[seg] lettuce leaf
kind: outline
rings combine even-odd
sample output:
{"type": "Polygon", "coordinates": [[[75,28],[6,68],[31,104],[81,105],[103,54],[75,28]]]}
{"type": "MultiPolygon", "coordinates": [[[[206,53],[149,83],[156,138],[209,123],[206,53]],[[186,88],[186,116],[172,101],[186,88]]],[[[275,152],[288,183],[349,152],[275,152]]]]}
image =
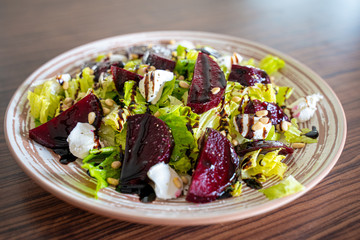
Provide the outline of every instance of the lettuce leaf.
{"type": "Polygon", "coordinates": [[[53,118],[59,106],[61,100],[64,96],[64,90],[55,78],[54,79],[48,80],[34,89],[34,92],[29,91],[27,97],[29,101],[30,109],[30,114],[38,121],[42,124],[53,118]]]}
{"type": "Polygon", "coordinates": [[[213,108],[201,114],[199,119],[199,123],[198,127],[193,129],[194,135],[194,139],[195,137],[196,141],[200,138],[207,128],[211,128],[216,129],[219,127],[221,118],[218,112],[219,111],[218,106],[217,108],[213,108]]]}
{"type": "Polygon", "coordinates": [[[119,132],[121,132],[124,128],[124,126],[128,117],[128,116],[132,115],[131,111],[129,110],[127,106],[121,107],[122,106],[117,106],[107,115],[103,118],[103,123],[108,126],[110,126],[115,130],[119,132]]]}
{"type": "Polygon", "coordinates": [[[266,138],[265,140],[273,141],[277,141],[280,140],[281,136],[281,134],[275,131],[275,127],[276,126],[272,125],[267,137],[266,138]]]}
{"type": "Polygon", "coordinates": [[[198,121],[198,115],[192,112],[190,108],[179,105],[175,105],[164,108],[159,109],[160,114],[159,119],[163,120],[171,129],[172,135],[174,139],[175,145],[171,157],[169,164],[174,167],[175,170],[182,173],[185,173],[191,169],[194,163],[190,157],[187,154],[188,151],[197,151],[197,145],[195,140],[192,134],[188,129],[188,124],[194,126],[198,121]]]}
{"type": "MultiPolygon", "coordinates": [[[[248,168],[242,171],[242,178],[247,179],[254,178],[261,182],[266,182],[267,178],[273,176],[278,176],[281,180],[287,168],[286,164],[281,162],[286,156],[278,154],[281,149],[269,152],[265,154],[259,154],[261,150],[252,152],[250,163],[248,168]],[[254,160],[256,156],[256,161],[254,160]]],[[[246,159],[245,156],[245,154],[244,159],[246,159]]]]}
{"type": "Polygon", "coordinates": [[[141,59],[135,59],[137,60],[132,60],[127,62],[124,67],[124,69],[129,71],[132,72],[136,72],[139,67],[139,66],[141,63],[141,59]]]}
{"type": "Polygon", "coordinates": [[[276,94],[272,84],[266,84],[256,83],[255,86],[251,86],[247,88],[248,93],[249,97],[253,100],[254,99],[260,100],[262,102],[266,102],[275,103],[276,101],[276,94]]]}
{"type": "Polygon", "coordinates": [[[295,118],[294,117],[291,121],[292,124],[291,125],[288,129],[288,130],[284,132],[285,140],[290,143],[314,143],[318,142],[317,139],[310,138],[304,135],[304,132],[300,131],[299,127],[295,118]]]}
{"type": "Polygon", "coordinates": [[[300,183],[291,175],[278,184],[275,185],[265,189],[260,189],[259,191],[263,193],[267,198],[271,200],[287,196],[301,191],[305,190],[305,187],[300,183]]]}
{"type": "Polygon", "coordinates": [[[237,197],[241,195],[242,191],[242,182],[241,184],[238,180],[234,185],[232,185],[233,190],[229,193],[234,197],[237,197]]]}
{"type": "Polygon", "coordinates": [[[270,75],[276,72],[285,66],[285,61],[277,57],[271,55],[267,55],[266,57],[261,60],[259,64],[259,68],[260,68],[266,72],[270,75]]]}
{"type": "Polygon", "coordinates": [[[117,92],[114,84],[112,75],[110,75],[104,78],[100,78],[98,84],[99,86],[100,87],[95,90],[95,94],[99,97],[103,99],[109,99],[107,98],[113,99],[117,96],[117,92]]]}
{"type": "Polygon", "coordinates": [[[177,59],[175,69],[174,71],[179,75],[180,75],[184,76],[186,80],[191,81],[193,76],[194,69],[197,57],[199,53],[199,51],[193,50],[188,50],[184,47],[180,45],[177,48],[177,59]]]}
{"type": "Polygon", "coordinates": [[[83,161],[82,168],[87,169],[89,172],[90,176],[94,177],[97,181],[97,184],[95,194],[96,199],[99,190],[108,186],[107,178],[112,178],[119,179],[121,171],[120,169],[115,169],[111,167],[112,162],[116,161],[120,161],[120,151],[115,147],[109,147],[96,150],[90,151],[90,153],[83,161]]]}
{"type": "Polygon", "coordinates": [[[147,104],[144,98],[141,94],[139,90],[135,81],[126,81],[124,85],[124,99],[121,100],[128,108],[132,114],[142,114],[146,112],[147,110],[147,104]]]}
{"type": "Polygon", "coordinates": [[[69,81],[69,86],[65,91],[65,96],[66,98],[77,99],[79,100],[79,96],[80,98],[84,96],[86,95],[84,94],[79,94],[88,92],[88,90],[92,88],[94,83],[94,79],[93,70],[92,70],[88,67],[87,67],[82,70],[82,73],[77,75],[76,78],[69,81]]]}
{"type": "Polygon", "coordinates": [[[286,100],[290,97],[294,89],[290,87],[282,86],[281,87],[277,86],[276,85],[275,89],[277,93],[276,94],[276,101],[277,105],[281,106],[285,106],[285,104],[286,100]]]}

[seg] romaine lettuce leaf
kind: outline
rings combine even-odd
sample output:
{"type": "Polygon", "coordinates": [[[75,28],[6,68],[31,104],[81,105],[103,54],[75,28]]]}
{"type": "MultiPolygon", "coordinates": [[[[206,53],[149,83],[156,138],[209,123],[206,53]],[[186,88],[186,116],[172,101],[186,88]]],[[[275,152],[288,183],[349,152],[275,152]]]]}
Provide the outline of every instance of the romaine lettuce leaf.
{"type": "Polygon", "coordinates": [[[232,185],[233,190],[229,193],[234,197],[237,197],[241,195],[242,191],[242,182],[241,184],[238,180],[234,185],[232,185]]]}
{"type": "Polygon", "coordinates": [[[163,120],[170,128],[174,139],[175,145],[171,157],[169,164],[175,168],[178,172],[185,173],[191,169],[194,163],[191,158],[187,154],[187,152],[192,151],[192,152],[197,151],[197,145],[195,140],[192,134],[188,129],[188,124],[194,126],[198,121],[198,115],[192,112],[190,108],[179,105],[175,105],[173,106],[166,107],[158,110],[160,114],[159,119],[163,120]]]}
{"type": "Polygon", "coordinates": [[[82,168],[87,169],[92,177],[96,178],[97,184],[95,194],[95,198],[97,198],[97,194],[99,190],[108,186],[107,178],[112,178],[119,179],[121,170],[119,169],[115,169],[111,167],[112,162],[116,161],[120,161],[120,153],[117,147],[108,147],[99,150],[95,150],[98,152],[90,152],[89,156],[84,159],[83,162],[82,168]]]}
{"type": "Polygon", "coordinates": [[[126,81],[124,85],[124,99],[121,100],[128,108],[132,114],[142,114],[146,112],[147,110],[147,104],[144,98],[138,89],[137,85],[135,81],[126,81]]]}
{"type": "Polygon", "coordinates": [[[310,138],[304,135],[304,132],[300,131],[299,126],[298,128],[297,122],[295,118],[294,117],[291,121],[292,124],[291,125],[288,129],[288,130],[284,132],[285,140],[290,143],[314,143],[318,142],[317,139],[310,138]]]}
{"type": "Polygon", "coordinates": [[[261,60],[259,64],[259,68],[260,68],[270,75],[276,72],[285,66],[285,62],[281,59],[277,57],[271,55],[267,55],[266,57],[261,60]]]}
{"type": "Polygon", "coordinates": [[[100,87],[95,90],[95,94],[99,97],[103,99],[109,99],[107,98],[113,99],[117,96],[117,92],[115,88],[115,84],[114,84],[112,75],[110,75],[104,78],[100,78],[98,84],[99,86],[100,87]]]}
{"type": "Polygon", "coordinates": [[[34,89],[34,92],[29,91],[27,97],[29,101],[30,109],[30,114],[37,120],[42,124],[53,118],[59,106],[61,100],[64,96],[64,90],[55,78],[54,79],[48,80],[34,89]]]}
{"type": "Polygon", "coordinates": [[[266,84],[256,83],[255,86],[251,86],[246,88],[248,92],[249,97],[253,100],[254,99],[260,100],[262,102],[266,102],[275,103],[276,101],[276,94],[272,84],[266,84]]]}
{"type": "Polygon", "coordinates": [[[305,188],[302,184],[297,181],[291,174],[289,177],[282,181],[280,183],[265,189],[260,189],[259,191],[263,193],[267,198],[271,200],[287,196],[304,190],[305,188]]]}
{"type": "MultiPolygon", "coordinates": [[[[248,168],[242,171],[242,178],[247,179],[254,178],[261,182],[266,182],[267,178],[275,175],[282,179],[283,175],[287,168],[286,164],[281,162],[286,156],[278,154],[281,149],[273,151],[264,154],[258,154],[256,158],[256,162],[254,162],[255,156],[256,156],[256,152],[251,155],[251,161],[250,159],[251,164],[248,168]]],[[[262,151],[260,149],[258,152],[262,151]]]]}
{"type": "Polygon", "coordinates": [[[276,101],[277,105],[281,106],[285,106],[285,104],[286,100],[290,97],[293,91],[293,88],[284,86],[275,86],[276,94],[276,101]]]}

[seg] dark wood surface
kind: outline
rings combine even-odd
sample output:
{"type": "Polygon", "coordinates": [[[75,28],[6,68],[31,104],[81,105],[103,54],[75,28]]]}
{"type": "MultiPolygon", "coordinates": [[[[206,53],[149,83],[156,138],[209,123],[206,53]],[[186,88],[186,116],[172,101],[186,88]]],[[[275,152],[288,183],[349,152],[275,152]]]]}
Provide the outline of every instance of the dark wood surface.
{"type": "Polygon", "coordinates": [[[63,52],[82,44],[107,37],[134,32],[160,30],[189,30],[206,31],[231,35],[259,42],[279,50],[306,64],[321,76],[333,89],[342,103],[347,117],[348,135],[344,151],[330,174],[309,192],[295,201],[274,211],[244,220],[230,223],[205,226],[183,227],[143,225],[110,219],[83,211],[68,204],[51,195],[34,183],[18,166],[11,155],[6,144],[3,128],[0,128],[0,159],[1,163],[0,208],[0,239],[267,239],[360,239],[360,116],[359,112],[360,60],[360,2],[356,0],[332,1],[305,1],[301,0],[291,1],[286,0],[278,1],[235,1],[193,1],[189,0],[173,1],[114,1],[34,0],[0,0],[0,77],[1,81],[0,94],[0,120],[2,125],[6,108],[12,95],[25,78],[45,62],[63,52]]]}

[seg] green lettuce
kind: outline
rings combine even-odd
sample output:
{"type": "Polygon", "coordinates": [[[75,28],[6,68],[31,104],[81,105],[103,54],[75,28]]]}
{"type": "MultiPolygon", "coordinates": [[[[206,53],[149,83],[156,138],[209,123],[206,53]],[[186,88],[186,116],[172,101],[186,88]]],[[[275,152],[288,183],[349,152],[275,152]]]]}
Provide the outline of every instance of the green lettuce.
{"type": "Polygon", "coordinates": [[[263,193],[267,198],[271,200],[287,196],[304,190],[305,188],[302,184],[297,181],[292,175],[291,175],[278,184],[275,185],[265,189],[260,189],[259,191],[263,193]]]}
{"type": "Polygon", "coordinates": [[[242,182],[241,184],[238,180],[233,186],[232,184],[232,189],[233,189],[230,193],[233,197],[237,197],[241,195],[242,191],[242,182]]]}
{"type": "Polygon", "coordinates": [[[199,51],[193,50],[188,50],[184,47],[180,45],[177,48],[177,59],[175,69],[174,71],[179,75],[180,75],[184,76],[186,80],[191,81],[193,76],[194,69],[197,57],[199,53],[199,51]]]}
{"type": "Polygon", "coordinates": [[[97,198],[97,194],[99,190],[108,186],[107,178],[119,179],[121,170],[119,169],[115,169],[111,167],[112,162],[116,161],[120,161],[120,152],[118,148],[114,147],[106,147],[106,148],[91,150],[89,155],[83,160],[82,168],[87,169],[89,172],[90,176],[94,177],[97,181],[97,184],[95,193],[95,197],[97,198]]]}
{"type": "Polygon", "coordinates": [[[64,91],[63,89],[56,79],[51,79],[36,87],[33,92],[29,91],[27,97],[29,101],[30,109],[30,114],[38,121],[42,124],[53,118],[55,115],[60,103],[60,101],[64,96],[64,91]]]}
{"type": "Polygon", "coordinates": [[[306,132],[306,128],[304,133],[299,128],[297,124],[297,122],[295,118],[294,117],[291,121],[292,124],[291,125],[288,129],[288,130],[284,132],[285,140],[290,143],[314,143],[318,142],[317,139],[310,138],[304,135],[306,132]]]}
{"type": "MultiPolygon", "coordinates": [[[[272,151],[265,154],[260,154],[261,149],[253,152],[249,155],[251,158],[247,168],[242,170],[242,177],[245,179],[249,179],[254,178],[261,182],[266,182],[267,178],[273,176],[278,176],[281,180],[287,168],[287,164],[280,162],[287,156],[279,155],[280,148],[279,150],[272,151]]],[[[243,158],[246,159],[246,154],[243,158]]]]}
{"type": "Polygon", "coordinates": [[[266,57],[261,60],[258,67],[265,71],[270,75],[276,72],[285,66],[285,61],[277,57],[271,55],[267,55],[266,57]]]}
{"type": "Polygon", "coordinates": [[[206,130],[206,128],[211,128],[216,129],[219,127],[221,118],[218,112],[220,110],[217,108],[213,108],[201,114],[199,119],[199,123],[198,127],[193,129],[194,133],[194,136],[196,140],[197,141],[202,135],[206,130]]]}
{"type": "Polygon", "coordinates": [[[132,115],[130,110],[129,110],[127,106],[121,107],[122,106],[117,106],[107,115],[103,118],[103,123],[108,126],[110,126],[115,130],[119,132],[121,132],[124,128],[124,126],[128,117],[128,116],[132,115]]]}
{"type": "Polygon", "coordinates": [[[240,64],[240,65],[245,66],[251,66],[256,67],[256,66],[255,62],[253,58],[251,58],[246,61],[242,61],[240,64]]]}
{"type": "Polygon", "coordinates": [[[169,164],[175,168],[178,172],[185,173],[191,169],[194,163],[191,158],[187,154],[188,151],[197,151],[197,145],[193,135],[188,129],[188,125],[193,126],[197,124],[199,118],[197,114],[193,113],[189,107],[185,107],[180,105],[176,105],[167,107],[158,110],[160,114],[159,119],[163,120],[170,128],[174,139],[175,144],[174,147],[169,164]]]}
{"type": "Polygon", "coordinates": [[[280,140],[281,136],[281,134],[275,131],[275,127],[276,126],[272,125],[268,134],[265,140],[272,141],[276,141],[280,140]]]}
{"type": "Polygon", "coordinates": [[[266,84],[256,83],[255,86],[248,87],[247,89],[249,97],[253,100],[254,99],[260,100],[261,102],[265,102],[275,103],[276,101],[276,94],[275,89],[274,89],[272,84],[266,84]]]}
{"type": "Polygon", "coordinates": [[[103,99],[114,99],[117,95],[117,93],[114,82],[111,75],[110,75],[105,78],[99,79],[99,83],[98,84],[99,86],[100,87],[95,90],[95,94],[99,97],[103,99]]]}
{"type": "Polygon", "coordinates": [[[78,99],[84,96],[88,91],[88,90],[92,88],[94,83],[94,79],[93,70],[92,70],[88,67],[87,67],[82,70],[82,74],[78,74],[75,79],[68,81],[69,86],[65,91],[65,97],[68,98],[75,99],[73,100],[78,99]]]}
{"type": "Polygon", "coordinates": [[[129,71],[132,72],[136,72],[139,68],[140,63],[141,65],[141,59],[135,59],[137,60],[132,60],[127,62],[124,67],[124,69],[129,71]]]}
{"type": "Polygon", "coordinates": [[[294,89],[290,87],[282,86],[281,87],[277,86],[276,85],[275,89],[277,93],[276,94],[276,101],[277,105],[281,106],[285,106],[285,104],[286,100],[290,97],[294,89]]]}
{"type": "Polygon", "coordinates": [[[124,85],[124,99],[121,100],[128,108],[132,114],[142,114],[146,112],[147,110],[147,104],[144,97],[143,97],[138,89],[137,85],[135,81],[126,81],[124,85]]]}

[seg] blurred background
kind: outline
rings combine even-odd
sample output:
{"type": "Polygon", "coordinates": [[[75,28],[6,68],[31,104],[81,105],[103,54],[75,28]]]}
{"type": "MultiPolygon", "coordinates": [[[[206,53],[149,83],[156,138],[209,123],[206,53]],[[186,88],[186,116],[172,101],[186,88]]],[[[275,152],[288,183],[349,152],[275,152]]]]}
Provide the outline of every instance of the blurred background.
{"type": "Polygon", "coordinates": [[[296,201],[272,212],[238,222],[211,226],[187,227],[155,227],[112,220],[83,211],[65,203],[46,192],[33,182],[15,163],[5,143],[4,130],[0,127],[0,140],[1,178],[0,196],[12,195],[6,198],[0,197],[1,208],[0,239],[40,239],[57,238],[86,239],[142,238],[155,239],[159,238],[226,239],[250,238],[255,239],[306,239],[327,237],[331,239],[355,239],[359,237],[360,221],[359,187],[360,177],[358,149],[360,132],[359,116],[360,34],[360,0],[354,0],[223,0],[181,0],[177,1],[113,0],[100,1],[90,0],[0,0],[0,120],[3,125],[6,107],[17,87],[36,69],[55,56],[82,44],[112,36],[143,31],[174,30],[187,30],[211,32],[235,36],[258,42],[283,52],[304,63],[320,75],[334,90],[344,107],[347,117],[349,133],[344,152],[333,170],[317,187],[296,201]],[[343,186],[352,186],[345,194],[342,190],[343,186]],[[320,189],[327,194],[317,195],[320,189]],[[345,196],[341,201],[336,199],[340,196],[345,196]],[[312,213],[296,215],[301,212],[312,213]]]}

